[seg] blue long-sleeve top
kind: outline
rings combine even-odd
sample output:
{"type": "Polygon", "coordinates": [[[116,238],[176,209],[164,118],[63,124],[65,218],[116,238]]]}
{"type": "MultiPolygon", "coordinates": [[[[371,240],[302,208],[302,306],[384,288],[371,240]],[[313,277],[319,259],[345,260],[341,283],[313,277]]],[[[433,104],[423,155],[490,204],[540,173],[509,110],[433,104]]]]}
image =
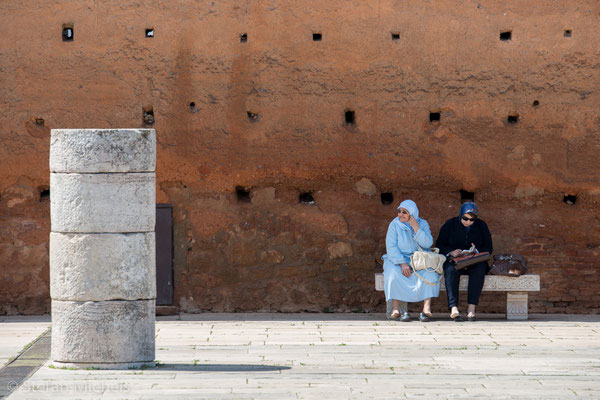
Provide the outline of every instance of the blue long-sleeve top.
{"type": "Polygon", "coordinates": [[[408,223],[401,223],[397,216],[389,225],[386,237],[386,248],[387,254],[381,258],[387,258],[395,264],[410,264],[410,257],[418,248],[417,244],[424,250],[430,248],[434,244],[429,225],[425,219],[417,218],[419,229],[416,234],[412,228],[408,223]]]}

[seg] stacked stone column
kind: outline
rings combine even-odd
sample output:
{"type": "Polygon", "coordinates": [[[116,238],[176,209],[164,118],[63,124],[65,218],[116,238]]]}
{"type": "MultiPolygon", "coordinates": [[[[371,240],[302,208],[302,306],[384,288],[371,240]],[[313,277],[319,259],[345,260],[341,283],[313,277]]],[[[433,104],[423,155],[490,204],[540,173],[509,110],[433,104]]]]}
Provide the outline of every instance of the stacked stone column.
{"type": "Polygon", "coordinates": [[[155,131],[150,129],[89,130],[52,130],[50,152],[51,225],[50,242],[50,289],[52,301],[52,345],[51,358],[55,365],[82,368],[131,368],[153,363],[155,356],[154,328],[156,287],[155,282],[155,180],[156,141],[155,131]]]}

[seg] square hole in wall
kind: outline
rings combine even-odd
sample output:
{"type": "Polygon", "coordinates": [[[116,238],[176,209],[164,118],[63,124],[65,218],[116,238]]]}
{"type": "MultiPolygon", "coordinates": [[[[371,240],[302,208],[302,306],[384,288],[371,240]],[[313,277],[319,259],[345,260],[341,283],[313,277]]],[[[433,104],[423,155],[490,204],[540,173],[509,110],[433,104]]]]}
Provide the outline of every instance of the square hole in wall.
{"type": "Polygon", "coordinates": [[[461,204],[468,201],[474,201],[475,193],[462,189],[458,192],[460,192],[461,202],[461,204]]]}
{"type": "Polygon", "coordinates": [[[144,106],[143,109],[143,123],[146,125],[153,125],[155,122],[154,114],[152,106],[144,106]]]}
{"type": "Polygon", "coordinates": [[[532,104],[533,107],[538,107],[540,104],[541,103],[537,100],[534,100],[532,104]]]}
{"type": "Polygon", "coordinates": [[[304,192],[299,195],[299,203],[304,204],[310,205],[314,205],[315,203],[312,193],[313,192],[304,192]]]}
{"type": "Polygon", "coordinates": [[[145,37],[149,38],[153,38],[154,36],[154,28],[146,28],[145,31],[145,37]]]}
{"type": "Polygon", "coordinates": [[[313,36],[313,41],[321,41],[322,39],[322,33],[313,33],[312,38],[313,36]]]}
{"type": "Polygon", "coordinates": [[[569,30],[564,30],[564,37],[570,38],[571,36],[572,38],[572,30],[568,29],[569,30]]]}
{"type": "Polygon", "coordinates": [[[429,117],[429,121],[433,123],[434,122],[439,122],[441,119],[441,113],[439,112],[430,112],[429,117]]]}
{"type": "Polygon", "coordinates": [[[516,124],[519,120],[519,115],[517,114],[512,114],[507,117],[507,122],[510,124],[516,124]]]}
{"type": "Polygon", "coordinates": [[[398,41],[400,38],[400,34],[396,32],[392,32],[391,35],[393,41],[398,41]]]}
{"type": "Polygon", "coordinates": [[[394,199],[393,194],[389,192],[384,192],[386,193],[381,193],[381,203],[384,205],[388,205],[393,203],[394,199]]]}
{"type": "Polygon", "coordinates": [[[259,114],[251,111],[247,111],[247,115],[248,119],[252,122],[257,122],[260,118],[259,114]]]}
{"type": "Polygon", "coordinates": [[[66,42],[73,41],[74,39],[74,31],[73,24],[63,24],[62,29],[62,40],[66,42]]]}
{"type": "Polygon", "coordinates": [[[565,195],[563,198],[563,202],[568,205],[573,205],[575,204],[577,200],[577,196],[576,195],[568,194],[570,195],[565,195]]]}
{"type": "Polygon", "coordinates": [[[248,37],[246,33],[242,33],[241,35],[240,33],[240,42],[243,43],[247,43],[248,39],[248,37]]]}
{"type": "Polygon", "coordinates": [[[236,189],[236,193],[237,201],[241,203],[250,203],[251,201],[250,194],[250,190],[246,189],[246,188],[241,186],[237,186],[236,189]]]}
{"type": "Polygon", "coordinates": [[[505,31],[500,33],[500,40],[503,41],[508,41],[512,39],[512,31],[505,31]]]}
{"type": "Polygon", "coordinates": [[[345,123],[348,125],[354,125],[356,121],[355,120],[355,112],[351,110],[346,110],[345,113],[345,123]]]}
{"type": "Polygon", "coordinates": [[[49,199],[50,197],[50,189],[46,186],[45,186],[41,188],[40,193],[40,197],[39,201],[41,202],[49,199]]]}

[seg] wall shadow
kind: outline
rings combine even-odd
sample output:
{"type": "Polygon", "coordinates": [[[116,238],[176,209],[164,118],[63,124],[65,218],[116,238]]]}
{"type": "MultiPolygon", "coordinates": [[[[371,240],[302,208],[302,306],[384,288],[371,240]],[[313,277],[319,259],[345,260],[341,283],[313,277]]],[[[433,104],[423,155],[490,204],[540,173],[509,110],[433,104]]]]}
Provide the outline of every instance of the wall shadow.
{"type": "Polygon", "coordinates": [[[266,365],[242,364],[180,364],[168,363],[166,364],[160,364],[155,367],[149,369],[168,371],[186,371],[209,372],[271,372],[292,369],[288,366],[266,365]]]}

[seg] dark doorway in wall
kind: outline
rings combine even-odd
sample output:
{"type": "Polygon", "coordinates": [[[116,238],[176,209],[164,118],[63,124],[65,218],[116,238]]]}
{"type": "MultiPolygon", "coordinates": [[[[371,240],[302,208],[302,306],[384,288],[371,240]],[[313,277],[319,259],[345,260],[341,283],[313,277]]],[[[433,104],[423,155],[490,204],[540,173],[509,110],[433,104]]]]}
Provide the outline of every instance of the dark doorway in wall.
{"type": "Polygon", "coordinates": [[[540,103],[538,100],[534,100],[536,101],[533,101],[532,105],[533,107],[537,107],[541,104],[540,103]]]}
{"type": "Polygon", "coordinates": [[[441,113],[439,112],[430,112],[429,117],[429,121],[433,123],[434,122],[439,122],[441,118],[441,113]]]}
{"type": "Polygon", "coordinates": [[[321,41],[322,39],[322,33],[313,33],[312,38],[313,36],[313,41],[321,41]]]}
{"type": "Polygon", "coordinates": [[[461,203],[461,204],[468,201],[474,201],[475,194],[476,193],[461,189],[460,191],[461,203]]]}
{"type": "Polygon", "coordinates": [[[386,193],[381,193],[381,203],[384,205],[388,205],[393,203],[394,199],[393,194],[389,192],[384,192],[386,193]]]}
{"type": "Polygon", "coordinates": [[[302,204],[314,205],[315,203],[312,193],[313,192],[304,192],[299,195],[299,202],[302,204]]]}
{"type": "Polygon", "coordinates": [[[251,201],[250,195],[250,191],[243,187],[239,186],[237,187],[236,188],[236,193],[237,201],[240,203],[250,203],[251,201]]]}
{"type": "Polygon", "coordinates": [[[156,254],[156,305],[173,305],[173,229],[172,204],[156,204],[156,215],[155,236],[156,244],[155,248],[156,254]]]}
{"type": "Polygon", "coordinates": [[[153,38],[154,36],[154,29],[152,28],[147,28],[145,31],[145,37],[149,38],[153,38]]]}
{"type": "Polygon", "coordinates": [[[391,35],[393,41],[398,41],[400,38],[400,34],[396,32],[392,32],[391,35]]]}
{"type": "Polygon", "coordinates": [[[243,43],[247,43],[248,39],[248,35],[246,33],[242,33],[241,35],[240,33],[240,42],[243,43]]]}
{"type": "Polygon", "coordinates": [[[570,38],[571,36],[572,38],[572,32],[569,28],[568,30],[564,30],[564,37],[570,38]]]}
{"type": "Polygon", "coordinates": [[[500,32],[500,40],[503,41],[508,41],[512,39],[512,32],[510,31],[500,32]]]}

